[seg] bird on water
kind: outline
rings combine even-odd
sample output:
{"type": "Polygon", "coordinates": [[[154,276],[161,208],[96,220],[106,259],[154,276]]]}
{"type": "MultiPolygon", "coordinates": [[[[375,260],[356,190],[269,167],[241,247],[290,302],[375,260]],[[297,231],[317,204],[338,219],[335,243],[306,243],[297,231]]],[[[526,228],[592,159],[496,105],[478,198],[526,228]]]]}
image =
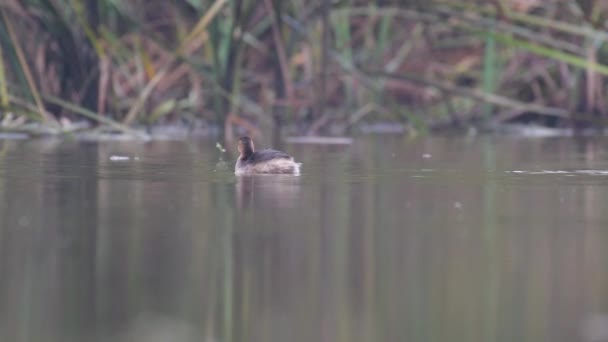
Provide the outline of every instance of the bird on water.
{"type": "Polygon", "coordinates": [[[283,152],[270,149],[255,151],[253,140],[249,137],[240,137],[238,143],[238,149],[240,154],[235,165],[235,174],[288,174],[299,175],[301,163],[295,162],[293,157],[283,152]]]}

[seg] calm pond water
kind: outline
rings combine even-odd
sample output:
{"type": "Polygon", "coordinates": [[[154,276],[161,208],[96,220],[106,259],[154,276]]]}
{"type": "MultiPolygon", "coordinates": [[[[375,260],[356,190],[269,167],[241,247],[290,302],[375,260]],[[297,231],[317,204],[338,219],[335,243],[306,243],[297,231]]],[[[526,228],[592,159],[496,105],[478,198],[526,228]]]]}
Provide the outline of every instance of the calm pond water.
{"type": "Polygon", "coordinates": [[[529,139],[508,137],[449,138],[363,137],[348,146],[285,145],[281,147],[304,163],[303,176],[236,177],[220,164],[214,141],[85,143],[50,141],[0,141],[0,341],[137,341],[251,341],[311,342],[316,341],[599,341],[608,338],[608,139],[579,140],[562,138],[529,139]]]}

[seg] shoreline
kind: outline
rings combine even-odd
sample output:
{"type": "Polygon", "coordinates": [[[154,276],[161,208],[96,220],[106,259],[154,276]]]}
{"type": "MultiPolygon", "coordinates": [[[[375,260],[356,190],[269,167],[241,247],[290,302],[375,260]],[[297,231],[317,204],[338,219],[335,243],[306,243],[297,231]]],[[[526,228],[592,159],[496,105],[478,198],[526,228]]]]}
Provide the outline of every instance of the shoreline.
{"type": "MultiPolygon", "coordinates": [[[[0,127],[0,140],[27,140],[51,138],[80,140],[85,141],[154,141],[173,140],[177,141],[220,137],[222,130],[218,125],[161,124],[146,127],[141,125],[130,127],[127,132],[104,126],[93,127],[85,122],[78,122],[58,129],[40,124],[8,128],[0,127]]],[[[481,127],[451,128],[427,131],[429,136],[453,135],[491,135],[529,137],[541,138],[546,137],[608,136],[608,129],[588,128],[577,130],[573,128],[555,128],[532,124],[510,123],[501,124],[481,127]]],[[[361,124],[353,129],[347,129],[338,125],[327,134],[305,135],[299,134],[295,128],[287,127],[283,130],[285,142],[297,144],[350,144],[354,136],[384,135],[394,135],[415,136],[420,134],[415,130],[411,129],[406,124],[384,122],[369,124],[361,124]]],[[[243,130],[237,130],[237,135],[248,134],[243,130]]]]}

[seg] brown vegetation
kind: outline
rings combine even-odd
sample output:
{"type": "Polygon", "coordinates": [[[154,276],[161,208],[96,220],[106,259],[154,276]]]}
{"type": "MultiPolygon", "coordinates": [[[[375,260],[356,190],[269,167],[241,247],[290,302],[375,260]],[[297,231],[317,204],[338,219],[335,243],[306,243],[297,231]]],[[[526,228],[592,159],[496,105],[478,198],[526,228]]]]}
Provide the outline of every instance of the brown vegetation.
{"type": "Polygon", "coordinates": [[[238,125],[250,130],[261,126],[288,127],[300,133],[315,134],[337,124],[344,129],[362,122],[387,121],[423,128],[485,124],[517,120],[532,121],[553,126],[601,126],[608,115],[606,77],[608,73],[606,50],[608,6],[600,0],[558,1],[515,0],[355,1],[304,0],[288,2],[278,0],[152,1],[119,2],[76,0],[4,0],[0,6],[0,110],[3,129],[24,129],[31,122],[40,121],[53,132],[64,132],[68,121],[83,115],[95,123],[126,131],[134,124],[181,122],[191,124],[198,121],[224,126],[228,135],[238,125]]]}

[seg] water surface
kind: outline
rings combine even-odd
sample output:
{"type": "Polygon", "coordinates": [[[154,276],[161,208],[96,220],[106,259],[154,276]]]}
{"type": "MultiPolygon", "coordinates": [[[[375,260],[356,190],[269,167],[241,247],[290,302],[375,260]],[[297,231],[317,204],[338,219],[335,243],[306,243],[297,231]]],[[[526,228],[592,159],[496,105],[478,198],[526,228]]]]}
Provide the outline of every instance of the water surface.
{"type": "Polygon", "coordinates": [[[588,341],[605,338],[608,321],[608,210],[608,140],[435,137],[415,140],[405,137],[362,137],[349,146],[279,145],[304,163],[302,176],[235,177],[220,161],[214,141],[132,143],[120,142],[89,143],[51,140],[0,142],[0,341],[292,341],[588,341]]]}

